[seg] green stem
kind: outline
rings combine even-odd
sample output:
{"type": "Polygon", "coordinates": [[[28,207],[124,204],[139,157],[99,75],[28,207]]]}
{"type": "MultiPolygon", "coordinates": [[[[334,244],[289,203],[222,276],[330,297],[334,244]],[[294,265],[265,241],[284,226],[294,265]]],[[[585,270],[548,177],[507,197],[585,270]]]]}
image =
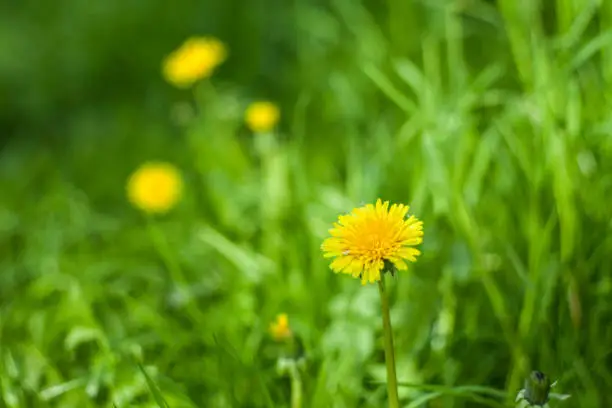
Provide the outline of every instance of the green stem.
{"type": "Polygon", "coordinates": [[[215,86],[212,83],[209,78],[202,81],[196,86],[192,89],[194,101],[197,107],[205,106],[210,104],[210,99],[217,99],[217,94],[215,86]]]}
{"type": "Polygon", "coordinates": [[[147,224],[148,230],[155,247],[162,259],[175,285],[179,286],[181,290],[183,289],[186,284],[186,280],[183,274],[178,262],[174,256],[165,236],[152,218],[147,218],[147,224]]]}
{"type": "Polygon", "coordinates": [[[389,405],[390,408],[400,408],[399,402],[397,382],[393,340],[393,336],[389,308],[389,302],[387,294],[385,290],[384,273],[378,283],[381,298],[385,351],[385,357],[387,373],[387,382],[389,405]]]}
{"type": "Polygon", "coordinates": [[[186,297],[185,305],[187,313],[196,323],[203,321],[201,313],[193,302],[187,289],[188,283],[181,268],[178,260],[175,256],[165,236],[153,219],[149,217],[147,223],[148,230],[155,247],[168,271],[173,282],[180,295],[186,297]]]}
{"type": "Polygon", "coordinates": [[[289,372],[291,383],[291,408],[301,408],[302,404],[302,383],[300,373],[295,361],[291,364],[289,372]]]}

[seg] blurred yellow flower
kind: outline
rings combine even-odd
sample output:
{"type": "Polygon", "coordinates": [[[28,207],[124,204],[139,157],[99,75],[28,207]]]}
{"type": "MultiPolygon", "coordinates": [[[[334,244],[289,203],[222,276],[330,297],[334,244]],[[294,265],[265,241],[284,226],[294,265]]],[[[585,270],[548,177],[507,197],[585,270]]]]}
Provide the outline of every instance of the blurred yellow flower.
{"type": "Polygon", "coordinates": [[[329,230],[331,237],[324,240],[321,248],[326,258],[335,258],[329,266],[334,272],[349,274],[356,278],[360,278],[363,284],[376,282],[380,280],[385,264],[389,262],[399,270],[407,270],[406,260],[414,262],[420,251],[412,247],[421,243],[423,239],[423,222],[412,216],[407,217],[409,207],[402,204],[393,204],[389,209],[389,202],[378,199],[375,205],[370,204],[354,209],[349,215],[340,215],[337,223],[329,230]]]}
{"type": "Polygon", "coordinates": [[[169,163],[157,162],[150,162],[142,165],[132,173],[128,180],[126,188],[129,201],[136,207],[148,213],[165,213],[175,206],[182,193],[183,183],[179,170],[169,163]]]}
{"type": "Polygon", "coordinates": [[[280,112],[278,107],[273,103],[266,101],[259,101],[251,104],[247,109],[245,115],[245,120],[248,126],[253,132],[260,133],[266,132],[272,130],[278,122],[280,117],[280,112]]]}
{"type": "Polygon", "coordinates": [[[279,341],[287,340],[292,337],[292,332],[289,325],[288,318],[287,314],[278,314],[275,321],[271,323],[269,329],[270,333],[274,340],[279,341]]]}
{"type": "Polygon", "coordinates": [[[185,41],[181,46],[166,57],[163,63],[163,74],[167,81],[180,88],[186,88],[192,85],[199,80],[211,76],[215,68],[219,65],[226,59],[227,53],[225,45],[216,38],[208,37],[192,37],[185,41]]]}

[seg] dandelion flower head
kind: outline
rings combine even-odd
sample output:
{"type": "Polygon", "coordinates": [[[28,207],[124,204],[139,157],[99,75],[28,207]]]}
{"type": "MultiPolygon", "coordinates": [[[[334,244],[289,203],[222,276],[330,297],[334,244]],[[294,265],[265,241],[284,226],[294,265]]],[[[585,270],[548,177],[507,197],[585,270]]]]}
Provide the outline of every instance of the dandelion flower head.
{"type": "Polygon", "coordinates": [[[211,76],[215,68],[219,65],[226,59],[227,53],[225,45],[217,39],[212,37],[192,37],[187,40],[177,49],[165,58],[163,65],[163,74],[167,81],[180,88],[186,88],[192,85],[197,81],[211,76]]]}
{"type": "Polygon", "coordinates": [[[380,280],[381,274],[387,263],[391,263],[397,270],[407,270],[406,260],[414,262],[421,251],[413,247],[423,242],[423,222],[412,216],[407,216],[410,207],[402,204],[394,204],[390,206],[388,201],[382,202],[379,198],[375,205],[369,204],[355,209],[349,214],[339,216],[338,221],[330,231],[331,237],[325,239],[321,247],[325,258],[334,258],[329,267],[335,272],[348,274],[361,279],[363,284],[376,282],[380,280]]]}
{"type": "Polygon", "coordinates": [[[260,133],[267,132],[273,129],[279,121],[280,115],[279,108],[273,103],[266,101],[259,101],[251,104],[247,109],[245,115],[245,120],[247,125],[253,132],[260,133]]]}
{"type": "Polygon", "coordinates": [[[287,340],[292,336],[292,332],[289,325],[288,318],[287,314],[279,314],[276,318],[276,320],[271,323],[269,329],[271,335],[274,340],[279,341],[287,340]]]}
{"type": "Polygon", "coordinates": [[[177,168],[168,163],[158,162],[150,162],[142,165],[132,173],[128,180],[126,188],[129,201],[136,207],[147,213],[165,213],[175,206],[181,195],[183,186],[181,175],[177,168]]]}

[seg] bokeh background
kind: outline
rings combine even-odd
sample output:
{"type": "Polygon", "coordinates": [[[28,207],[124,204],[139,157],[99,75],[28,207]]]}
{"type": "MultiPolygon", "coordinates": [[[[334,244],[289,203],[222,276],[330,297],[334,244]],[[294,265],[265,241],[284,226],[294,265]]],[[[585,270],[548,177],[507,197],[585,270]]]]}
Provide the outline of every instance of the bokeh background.
{"type": "Polygon", "coordinates": [[[277,359],[287,353],[267,329],[279,313],[287,313],[292,332],[302,340],[303,407],[382,407],[386,398],[378,288],[331,272],[318,247],[338,214],[379,198],[406,203],[426,225],[421,259],[390,283],[400,394],[406,407],[454,408],[509,405],[529,371],[537,368],[559,382],[558,391],[572,394],[571,400],[554,406],[609,407],[612,402],[612,211],[612,2],[605,0],[382,0],[225,0],[134,0],[97,2],[25,0],[2,2],[0,13],[0,407],[155,407],[164,399],[170,407],[290,407],[291,381],[277,370],[277,359]],[[185,187],[181,202],[166,215],[147,217],[126,199],[125,184],[132,171],[150,159],[170,162],[182,171],[185,187]],[[210,79],[189,90],[176,89],[160,75],[163,58],[192,35],[211,35],[226,43],[229,56],[210,79]],[[282,117],[275,131],[261,138],[244,126],[244,111],[251,102],[264,99],[278,104],[282,117]]]}

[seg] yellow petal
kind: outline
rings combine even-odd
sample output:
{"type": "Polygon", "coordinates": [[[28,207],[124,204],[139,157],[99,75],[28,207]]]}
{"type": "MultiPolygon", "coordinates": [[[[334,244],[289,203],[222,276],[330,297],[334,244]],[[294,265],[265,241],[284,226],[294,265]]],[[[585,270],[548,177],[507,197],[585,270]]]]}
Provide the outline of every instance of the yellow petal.
{"type": "Polygon", "coordinates": [[[330,266],[333,269],[340,272],[350,265],[353,261],[355,259],[351,256],[340,256],[333,261],[330,266]]]}
{"type": "Polygon", "coordinates": [[[420,251],[414,248],[410,247],[403,247],[405,248],[401,248],[398,252],[398,256],[400,256],[412,262],[416,262],[416,256],[420,255],[421,253],[420,251]]]}
{"type": "Polygon", "coordinates": [[[406,263],[402,258],[398,257],[390,257],[392,258],[388,258],[395,266],[398,270],[406,270],[409,268],[408,267],[406,263]]]}

